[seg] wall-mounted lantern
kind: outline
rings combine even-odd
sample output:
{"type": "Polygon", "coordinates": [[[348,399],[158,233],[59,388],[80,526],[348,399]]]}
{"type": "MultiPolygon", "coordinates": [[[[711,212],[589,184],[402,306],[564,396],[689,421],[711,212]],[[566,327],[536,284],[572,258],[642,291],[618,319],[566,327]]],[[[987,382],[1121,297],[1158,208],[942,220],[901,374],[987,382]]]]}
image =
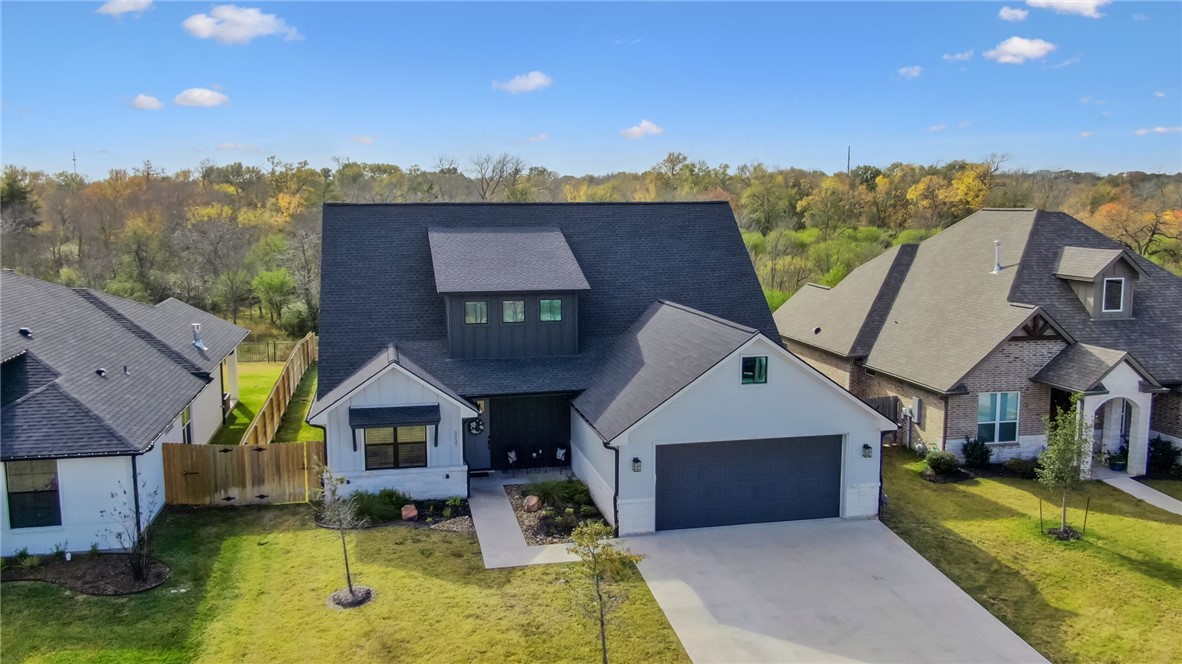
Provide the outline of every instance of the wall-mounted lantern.
{"type": "Polygon", "coordinates": [[[637,457],[632,458],[632,468],[633,472],[641,472],[642,465],[641,460],[637,457]]]}
{"type": "Polygon", "coordinates": [[[868,444],[864,444],[862,447],[862,456],[866,458],[872,458],[872,447],[868,444]]]}

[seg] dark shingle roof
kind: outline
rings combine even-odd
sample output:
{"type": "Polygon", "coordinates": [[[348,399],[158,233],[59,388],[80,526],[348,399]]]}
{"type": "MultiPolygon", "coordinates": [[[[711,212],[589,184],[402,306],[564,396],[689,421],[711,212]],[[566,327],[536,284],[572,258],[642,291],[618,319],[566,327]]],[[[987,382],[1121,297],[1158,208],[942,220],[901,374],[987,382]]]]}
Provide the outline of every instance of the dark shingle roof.
{"type": "Polygon", "coordinates": [[[1127,255],[1127,250],[1120,248],[1111,248],[1107,249],[1064,246],[1054,273],[1058,277],[1091,281],[1101,272],[1118,259],[1123,258],[1139,273],[1144,273],[1131,257],[1127,255]]]}
{"type": "Polygon", "coordinates": [[[439,293],[573,291],[587,290],[589,286],[560,229],[554,226],[541,227],[464,228],[430,227],[428,231],[436,288],[439,293]]]}
{"type": "Polygon", "coordinates": [[[674,303],[662,301],[654,304],[615,342],[592,384],[571,403],[605,441],[612,440],[758,334],[757,330],[726,321],[674,303]]]}
{"type": "Polygon", "coordinates": [[[471,396],[583,390],[588,386],[614,337],[624,333],[653,302],[664,298],[758,329],[775,339],[775,326],[729,207],[725,202],[618,204],[455,204],[325,205],[324,214],[320,333],[320,396],[328,393],[393,342],[425,370],[461,394],[471,396]],[[437,290],[427,229],[470,228],[558,228],[591,289],[579,295],[579,354],[570,356],[508,359],[451,360],[447,354],[445,311],[437,290]]]}
{"type": "Polygon", "coordinates": [[[0,459],[61,456],[126,454],[146,449],[208,383],[208,374],[248,331],[175,301],[151,307],[82,289],[73,289],[4,271],[0,283],[0,356],[11,358],[0,371],[4,384],[4,405],[0,410],[3,432],[0,442],[0,459]],[[203,337],[210,348],[203,359],[192,346],[190,322],[203,322],[203,337]],[[163,332],[169,321],[180,332],[170,338],[185,339],[179,344],[152,334],[151,329],[163,332]],[[18,333],[21,326],[31,329],[31,338],[18,333]]]}
{"type": "Polygon", "coordinates": [[[1077,343],[1066,348],[1031,379],[1073,392],[1091,392],[1100,388],[1102,379],[1114,368],[1122,362],[1129,361],[1137,371],[1144,373],[1138,364],[1126,352],[1087,344],[1077,343]]]}
{"type": "Polygon", "coordinates": [[[868,347],[865,365],[944,392],[952,390],[967,372],[1034,314],[1043,312],[1075,341],[1128,352],[1161,384],[1182,383],[1182,280],[1066,214],[1036,210],[983,209],[919,245],[903,280],[893,286],[888,278],[897,262],[897,254],[882,255],[857,269],[833,290],[803,289],[775,313],[784,337],[852,357],[857,332],[875,326],[868,312],[884,288],[897,290],[880,331],[871,339],[859,340],[859,355],[868,347]],[[1122,320],[1093,320],[1065,280],[1057,276],[1065,247],[1070,247],[1067,263],[1072,271],[1089,271],[1099,259],[1123,256],[1145,275],[1135,285],[1134,318],[1122,320]],[[994,239],[1002,242],[1002,272],[993,275],[994,239]],[[811,334],[815,326],[824,330],[819,336],[811,334]]]}

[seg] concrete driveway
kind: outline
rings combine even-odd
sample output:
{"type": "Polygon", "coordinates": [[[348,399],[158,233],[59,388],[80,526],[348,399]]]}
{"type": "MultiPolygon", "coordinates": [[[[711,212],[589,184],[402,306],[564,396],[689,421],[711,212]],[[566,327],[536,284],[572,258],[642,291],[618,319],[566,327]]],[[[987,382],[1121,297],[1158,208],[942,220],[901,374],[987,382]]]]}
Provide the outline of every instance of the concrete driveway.
{"type": "Polygon", "coordinates": [[[626,546],[646,556],[639,569],[689,654],[695,663],[726,662],[1045,662],[1041,656],[878,521],[824,520],[662,532],[651,536],[625,538],[626,546]]]}

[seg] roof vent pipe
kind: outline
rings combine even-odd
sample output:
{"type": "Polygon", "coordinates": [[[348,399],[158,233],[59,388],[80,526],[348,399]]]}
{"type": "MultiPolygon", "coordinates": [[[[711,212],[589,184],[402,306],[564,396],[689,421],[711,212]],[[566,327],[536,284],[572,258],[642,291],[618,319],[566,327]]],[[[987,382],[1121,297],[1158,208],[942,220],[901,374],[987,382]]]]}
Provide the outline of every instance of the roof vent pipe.
{"type": "Polygon", "coordinates": [[[994,274],[998,274],[1002,271],[1001,258],[1001,240],[995,240],[994,243],[995,255],[994,266],[992,272],[994,274]]]}
{"type": "Polygon", "coordinates": [[[208,349],[202,340],[200,335],[201,325],[200,323],[192,323],[193,335],[193,345],[200,350],[204,351],[208,349]]]}
{"type": "Polygon", "coordinates": [[[32,332],[30,328],[26,327],[19,327],[19,334],[24,337],[32,339],[32,332]]]}

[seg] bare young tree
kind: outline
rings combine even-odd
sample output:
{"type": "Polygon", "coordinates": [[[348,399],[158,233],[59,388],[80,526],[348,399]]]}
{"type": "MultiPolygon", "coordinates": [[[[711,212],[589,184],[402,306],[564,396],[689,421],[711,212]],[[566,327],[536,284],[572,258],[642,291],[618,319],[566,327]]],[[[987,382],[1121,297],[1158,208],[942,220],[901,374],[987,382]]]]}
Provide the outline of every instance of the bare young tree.
{"type": "Polygon", "coordinates": [[[644,557],[619,546],[612,541],[612,528],[600,521],[584,521],[571,533],[572,544],[567,547],[569,551],[579,557],[578,572],[584,582],[576,586],[577,593],[576,600],[585,613],[597,620],[599,630],[602,664],[608,664],[608,653],[606,631],[609,614],[621,605],[626,598],[625,589],[615,583],[616,579],[627,569],[628,565],[640,562],[644,557]]]}
{"type": "Polygon", "coordinates": [[[362,603],[367,600],[371,592],[368,588],[354,587],[351,573],[346,536],[349,531],[363,528],[367,523],[367,519],[359,515],[354,497],[341,495],[340,489],[346,482],[345,478],[336,476],[325,466],[321,466],[319,470],[324,482],[322,493],[323,502],[318,509],[317,518],[320,523],[337,531],[341,542],[347,588],[350,597],[362,603]],[[359,590],[364,596],[359,598],[359,590]]]}
{"type": "Polygon", "coordinates": [[[159,489],[155,488],[148,492],[146,483],[141,482],[138,492],[138,500],[136,491],[129,492],[119,481],[116,490],[110,493],[112,506],[99,512],[100,518],[112,524],[102,532],[108,539],[117,542],[124,553],[129,571],[134,579],[141,582],[147,579],[151,563],[150,550],[150,529],[143,528],[144,517],[155,514],[160,506],[159,489]],[[140,508],[137,512],[137,502],[140,508]]]}
{"type": "Polygon", "coordinates": [[[519,157],[503,153],[497,157],[490,154],[478,154],[471,159],[471,171],[478,195],[483,202],[493,199],[499,191],[506,190],[513,186],[525,169],[525,162],[519,157]]]}

